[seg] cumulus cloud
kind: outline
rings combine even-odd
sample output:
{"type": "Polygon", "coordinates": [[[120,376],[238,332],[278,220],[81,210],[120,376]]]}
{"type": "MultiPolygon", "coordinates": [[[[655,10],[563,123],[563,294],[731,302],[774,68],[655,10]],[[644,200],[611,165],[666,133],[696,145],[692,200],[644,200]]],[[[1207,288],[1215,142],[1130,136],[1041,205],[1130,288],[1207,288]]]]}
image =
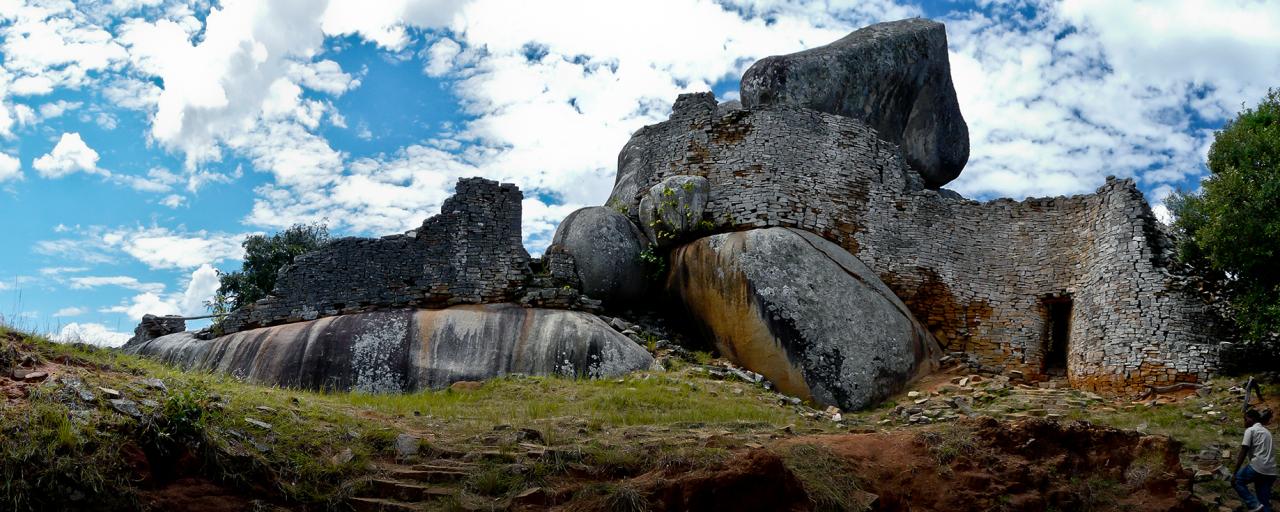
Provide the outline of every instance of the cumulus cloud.
{"type": "Polygon", "coordinates": [[[135,295],[123,304],[103,309],[102,312],[126,314],[131,320],[140,320],[145,314],[166,315],[199,316],[207,313],[204,303],[211,299],[219,286],[217,269],[208,264],[203,264],[191,273],[183,291],[174,293],[164,293],[164,286],[135,295]]]}
{"type": "Polygon", "coordinates": [[[388,50],[399,51],[410,41],[405,26],[436,27],[448,25],[465,2],[461,0],[385,0],[377,2],[369,2],[361,0],[332,0],[329,4],[322,18],[322,27],[325,33],[331,35],[357,34],[366,40],[371,41],[388,50]]]}
{"type": "Polygon", "coordinates": [[[104,170],[97,167],[98,153],[87,145],[78,132],[63,133],[59,141],[50,152],[34,160],[32,166],[43,178],[56,179],[78,172],[84,172],[88,174],[110,174],[104,170]]]}
{"type": "MultiPolygon", "coordinates": [[[[294,159],[314,158],[314,165],[288,166],[272,161],[279,152],[273,150],[255,158],[255,166],[273,170],[276,182],[260,188],[248,223],[272,227],[328,219],[333,227],[367,233],[384,233],[405,230],[436,211],[458,177],[476,175],[519,184],[525,192],[526,241],[535,252],[545,245],[559,217],[577,207],[602,202],[612,184],[616,154],[634,129],[665,119],[676,94],[709,89],[713,83],[736,76],[757,58],[829,42],[843,35],[851,25],[919,13],[884,1],[843,6],[839,15],[814,16],[817,11],[784,3],[762,7],[754,14],[712,2],[676,0],[645,4],[555,2],[526,4],[480,0],[465,4],[455,18],[438,17],[452,36],[436,38],[422,54],[424,73],[451,80],[470,120],[443,137],[410,145],[390,155],[358,158],[341,168],[346,156],[299,133],[288,140],[304,142],[288,146],[301,154],[294,159]],[[281,172],[296,166],[307,172],[281,172]]],[[[379,43],[392,50],[402,46],[391,31],[379,43]]]]}
{"type": "Polygon", "coordinates": [[[444,75],[453,69],[455,59],[461,52],[461,46],[456,42],[449,38],[442,38],[431,45],[427,52],[427,63],[423,70],[428,76],[438,77],[444,75]]]}
{"type": "Polygon", "coordinates": [[[24,2],[8,2],[0,12],[0,19],[8,22],[0,26],[0,54],[4,55],[4,67],[14,75],[9,91],[18,95],[38,95],[50,93],[57,87],[78,87],[87,83],[90,73],[119,67],[126,57],[125,49],[113,39],[112,34],[76,8],[71,2],[43,2],[28,4],[24,2]]]}
{"type": "Polygon", "coordinates": [[[333,60],[325,59],[316,62],[304,63],[293,62],[288,65],[288,75],[289,79],[310,89],[337,96],[360,86],[361,80],[343,72],[339,64],[333,60]]]}
{"type": "Polygon", "coordinates": [[[128,49],[131,62],[141,72],[162,78],[163,82],[150,135],[163,146],[184,153],[190,165],[219,158],[219,144],[222,138],[240,131],[259,114],[276,81],[285,77],[291,57],[300,57],[314,52],[323,39],[318,20],[324,11],[324,2],[266,2],[230,1],[211,10],[205,20],[203,39],[195,42],[185,27],[174,20],[162,19],[151,22],[136,19],[125,23],[120,30],[120,39],[128,49]]]}
{"type": "Polygon", "coordinates": [[[1114,2],[1071,0],[1064,2],[1031,2],[1033,16],[1024,16],[1019,6],[999,4],[947,20],[953,73],[962,109],[969,123],[972,151],[968,167],[951,188],[977,197],[1072,194],[1093,191],[1107,175],[1136,178],[1148,191],[1194,179],[1203,172],[1203,158],[1213,132],[1201,126],[1219,123],[1246,102],[1259,98],[1272,77],[1280,75],[1280,34],[1259,27],[1280,22],[1280,12],[1253,1],[1223,2],[1208,10],[1200,1],[1114,2]]]}
{"type": "Polygon", "coordinates": [[[23,176],[21,169],[21,163],[18,158],[9,155],[4,153],[0,152],[0,183],[11,180],[21,180],[23,176]]]}
{"type": "Polygon", "coordinates": [[[62,327],[59,332],[51,336],[55,341],[66,343],[83,343],[107,347],[119,347],[129,340],[133,335],[115,331],[99,323],[70,323],[62,327]]]}

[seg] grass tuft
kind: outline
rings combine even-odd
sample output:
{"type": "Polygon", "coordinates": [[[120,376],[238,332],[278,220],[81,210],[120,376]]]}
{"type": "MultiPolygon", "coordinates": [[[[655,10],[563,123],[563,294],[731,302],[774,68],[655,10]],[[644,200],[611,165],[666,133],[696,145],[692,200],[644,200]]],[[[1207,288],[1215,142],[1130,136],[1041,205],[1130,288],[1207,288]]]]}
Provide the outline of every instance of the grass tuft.
{"type": "Polygon", "coordinates": [[[786,447],[780,454],[786,467],[800,482],[817,511],[852,512],[862,512],[870,509],[871,503],[866,502],[860,486],[849,463],[825,447],[811,444],[797,444],[786,447]]]}

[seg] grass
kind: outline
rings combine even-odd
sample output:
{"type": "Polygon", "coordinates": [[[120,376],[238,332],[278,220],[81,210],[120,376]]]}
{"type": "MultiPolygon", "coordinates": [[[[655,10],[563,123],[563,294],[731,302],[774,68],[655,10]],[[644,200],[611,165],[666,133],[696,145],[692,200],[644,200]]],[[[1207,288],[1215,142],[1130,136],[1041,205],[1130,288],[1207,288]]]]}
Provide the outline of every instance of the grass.
{"type": "MultiPolygon", "coordinates": [[[[736,433],[771,432],[784,425],[800,425],[812,431],[832,428],[779,405],[775,396],[757,387],[714,380],[694,371],[665,372],[604,381],[525,377],[490,380],[475,391],[430,391],[406,394],[323,393],[250,385],[228,376],[182,370],[115,351],[80,345],[67,345],[0,327],[0,352],[11,364],[27,357],[60,363],[58,375],[35,387],[28,398],[0,409],[0,509],[13,511],[59,509],[90,503],[101,509],[141,509],[144,502],[133,465],[141,459],[162,465],[179,457],[194,456],[202,475],[284,507],[340,507],[359,481],[372,475],[369,463],[392,458],[394,437],[405,431],[423,437],[427,452],[436,446],[470,447],[497,425],[538,429],[548,445],[566,447],[539,461],[523,461],[522,467],[483,465],[463,483],[475,495],[506,496],[564,472],[568,463],[585,462],[604,474],[631,475],[661,467],[706,467],[728,458],[728,450],[674,443],[701,429],[736,433]],[[99,387],[114,389],[137,404],[143,416],[136,419],[114,411],[99,387]],[[62,377],[75,377],[97,397],[85,403],[60,382],[62,377]],[[353,453],[349,461],[336,463],[333,455],[348,448],[353,453]],[[159,378],[168,390],[150,389],[143,380],[159,378]],[[270,423],[269,430],[250,424],[249,419],[270,423]],[[654,436],[637,443],[630,436],[654,436]],[[731,394],[731,386],[747,390],[731,394]]],[[[635,502],[621,489],[618,506],[635,502]]]]}
{"type": "Polygon", "coordinates": [[[962,426],[954,424],[944,424],[934,428],[920,432],[918,436],[941,469],[949,472],[951,463],[959,458],[979,455],[982,448],[978,443],[971,430],[962,426]]]}
{"type": "Polygon", "coordinates": [[[786,466],[801,483],[817,511],[860,512],[870,509],[870,504],[863,501],[861,488],[848,463],[825,447],[811,444],[795,444],[782,449],[781,455],[786,466]]]}

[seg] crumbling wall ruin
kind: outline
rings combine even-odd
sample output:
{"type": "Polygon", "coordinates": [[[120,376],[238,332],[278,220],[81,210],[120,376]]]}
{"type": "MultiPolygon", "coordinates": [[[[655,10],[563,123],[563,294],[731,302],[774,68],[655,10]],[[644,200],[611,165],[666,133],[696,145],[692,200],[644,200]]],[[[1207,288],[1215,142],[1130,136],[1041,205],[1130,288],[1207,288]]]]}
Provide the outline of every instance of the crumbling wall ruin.
{"type": "Polygon", "coordinates": [[[223,333],[342,314],[410,307],[439,308],[459,304],[510,302],[519,299],[531,277],[530,258],[521,241],[521,192],[516,186],[479,178],[459,179],[455,195],[443,202],[441,213],[425,220],[421,227],[408,233],[377,238],[341,238],[299,258],[281,271],[272,295],[234,312],[220,323],[223,333]]]}
{"type": "Polygon", "coordinates": [[[630,212],[634,222],[640,198],[651,187],[673,175],[699,175],[711,182],[707,213],[719,231],[778,226],[805,229],[835,242],[867,263],[949,350],[966,352],[996,371],[1021,371],[1030,381],[1044,379],[1049,325],[1047,300],[1071,301],[1066,371],[1074,386],[1113,392],[1147,385],[1204,379],[1216,366],[1212,313],[1197,296],[1180,288],[1168,265],[1168,241],[1132,181],[1110,180],[1094,194],[1062,198],[974,202],[948,191],[926,190],[918,173],[904,163],[900,150],[855,119],[782,105],[747,110],[718,108],[711,94],[685,95],[677,101],[670,120],[638,131],[619,156],[619,177],[609,204],[630,212]]]}

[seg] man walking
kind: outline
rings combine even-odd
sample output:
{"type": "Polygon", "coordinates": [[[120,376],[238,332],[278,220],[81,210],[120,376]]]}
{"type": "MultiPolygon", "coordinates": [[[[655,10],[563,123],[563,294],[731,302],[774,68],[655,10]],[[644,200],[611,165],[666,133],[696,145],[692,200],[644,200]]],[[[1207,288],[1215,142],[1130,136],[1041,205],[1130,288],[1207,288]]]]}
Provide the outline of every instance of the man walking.
{"type": "Polygon", "coordinates": [[[1273,450],[1272,435],[1263,424],[1263,416],[1255,409],[1247,409],[1244,414],[1246,429],[1243,437],[1241,454],[1238,458],[1233,472],[1232,485],[1245,503],[1246,510],[1250,512],[1271,512],[1270,497],[1272,487],[1277,477],[1277,468],[1273,450]],[[1248,486],[1251,482],[1258,495],[1251,493],[1248,486]],[[1244,464],[1247,458],[1250,459],[1248,464],[1244,464]]]}

